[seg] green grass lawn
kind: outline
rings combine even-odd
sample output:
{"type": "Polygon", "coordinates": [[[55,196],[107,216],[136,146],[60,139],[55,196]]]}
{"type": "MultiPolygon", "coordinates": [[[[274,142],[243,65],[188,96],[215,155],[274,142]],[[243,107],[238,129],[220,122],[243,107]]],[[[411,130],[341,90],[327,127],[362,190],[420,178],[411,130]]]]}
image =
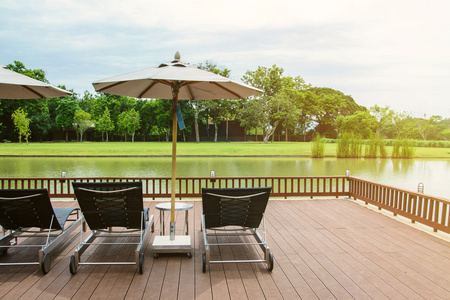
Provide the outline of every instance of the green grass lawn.
{"type": "MultiPolygon", "coordinates": [[[[172,147],[172,143],[160,142],[111,142],[107,143],[95,142],[91,142],[77,143],[74,142],[70,143],[31,143],[28,145],[25,143],[6,143],[0,144],[0,156],[20,155],[41,156],[136,156],[159,155],[171,155],[172,147]]],[[[268,144],[253,142],[211,143],[213,142],[189,143],[179,142],[177,145],[177,155],[196,156],[289,156],[311,156],[311,143],[283,142],[268,143],[268,144]]],[[[450,148],[424,148],[416,147],[415,157],[438,158],[450,158],[450,148]]],[[[325,144],[325,156],[336,157],[336,144],[325,144]]],[[[392,153],[391,147],[386,147],[388,154],[392,153]]]]}

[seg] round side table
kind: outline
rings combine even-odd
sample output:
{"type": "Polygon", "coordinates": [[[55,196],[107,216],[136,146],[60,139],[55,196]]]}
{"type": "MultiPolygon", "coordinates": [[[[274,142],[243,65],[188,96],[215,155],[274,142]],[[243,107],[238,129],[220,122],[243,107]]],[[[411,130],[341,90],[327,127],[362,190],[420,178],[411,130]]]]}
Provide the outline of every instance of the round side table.
{"type": "MultiPolygon", "coordinates": [[[[166,211],[170,211],[171,209],[171,202],[166,202],[164,203],[160,203],[156,205],[156,210],[157,208],[160,212],[160,235],[164,235],[165,231],[164,212],[166,211]]],[[[181,202],[175,202],[175,211],[185,211],[185,235],[188,235],[188,211],[193,208],[193,204],[189,203],[181,202]]]]}

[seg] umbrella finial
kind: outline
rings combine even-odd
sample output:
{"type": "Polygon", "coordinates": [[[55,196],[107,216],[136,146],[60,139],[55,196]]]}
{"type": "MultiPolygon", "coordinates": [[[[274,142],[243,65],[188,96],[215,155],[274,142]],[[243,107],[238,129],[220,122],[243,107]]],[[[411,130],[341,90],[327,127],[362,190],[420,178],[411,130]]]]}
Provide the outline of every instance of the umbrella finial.
{"type": "Polygon", "coordinates": [[[177,51],[174,56],[175,61],[180,61],[181,57],[180,53],[178,52],[180,51],[177,51]]]}

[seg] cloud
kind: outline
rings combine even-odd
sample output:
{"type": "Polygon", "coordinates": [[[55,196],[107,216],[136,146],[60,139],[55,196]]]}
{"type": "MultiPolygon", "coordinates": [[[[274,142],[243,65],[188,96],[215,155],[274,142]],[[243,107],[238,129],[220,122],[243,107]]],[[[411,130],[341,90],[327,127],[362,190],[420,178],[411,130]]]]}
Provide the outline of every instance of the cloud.
{"type": "Polygon", "coordinates": [[[259,66],[269,67],[274,64],[285,69],[287,75],[300,76],[315,86],[328,86],[353,96],[358,103],[365,106],[388,105],[398,111],[410,111],[419,116],[423,113],[450,116],[450,88],[448,84],[450,76],[450,39],[450,22],[447,16],[450,6],[446,0],[425,1],[421,0],[338,1],[326,0],[311,1],[297,0],[270,1],[264,0],[210,0],[172,1],[136,0],[123,1],[111,0],[88,1],[84,0],[33,1],[29,0],[15,1],[1,1],[0,42],[7,47],[0,47],[1,63],[6,64],[16,60],[23,61],[28,68],[44,68],[52,84],[63,84],[81,94],[86,89],[93,91],[91,81],[151,66],[170,60],[178,49],[181,53],[182,59],[192,63],[199,63],[209,59],[230,69],[234,79],[240,79],[247,70],[254,70],[259,66]]]}

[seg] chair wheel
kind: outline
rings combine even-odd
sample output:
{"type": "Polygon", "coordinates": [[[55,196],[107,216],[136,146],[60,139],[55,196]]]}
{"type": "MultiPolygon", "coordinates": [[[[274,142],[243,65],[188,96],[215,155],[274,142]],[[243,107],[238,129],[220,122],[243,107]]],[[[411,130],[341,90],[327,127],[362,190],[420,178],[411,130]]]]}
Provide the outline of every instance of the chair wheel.
{"type": "Polygon", "coordinates": [[[192,258],[192,253],[190,252],[188,252],[187,255],[189,258],[192,258]]]}
{"type": "Polygon", "coordinates": [[[274,265],[274,259],[272,251],[270,251],[269,254],[269,259],[268,270],[270,273],[273,269],[274,265]]]}
{"type": "Polygon", "coordinates": [[[202,272],[205,273],[206,271],[206,254],[204,251],[202,254],[202,272]]]}
{"type": "Polygon", "coordinates": [[[154,253],[153,255],[155,259],[158,259],[159,258],[159,254],[158,253],[154,253]]]}
{"type": "Polygon", "coordinates": [[[140,274],[143,274],[143,269],[144,255],[145,254],[141,253],[139,255],[139,263],[138,270],[140,274]]]}
{"type": "Polygon", "coordinates": [[[75,263],[75,255],[72,255],[70,259],[69,268],[70,273],[73,275],[75,275],[77,272],[77,267],[75,263]]]}
{"type": "Polygon", "coordinates": [[[41,264],[41,271],[44,273],[42,274],[47,274],[49,272],[51,265],[51,259],[50,255],[44,253],[42,260],[40,266],[41,264]]]}

